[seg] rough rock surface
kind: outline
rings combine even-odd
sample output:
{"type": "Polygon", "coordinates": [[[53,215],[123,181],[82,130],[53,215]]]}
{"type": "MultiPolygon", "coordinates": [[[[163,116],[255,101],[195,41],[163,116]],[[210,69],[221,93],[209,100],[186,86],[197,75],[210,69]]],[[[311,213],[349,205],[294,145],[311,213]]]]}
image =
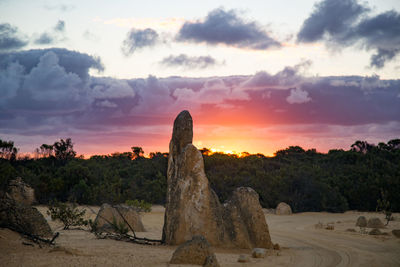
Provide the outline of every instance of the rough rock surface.
{"type": "Polygon", "coordinates": [[[372,218],[371,217],[368,221],[367,226],[369,228],[377,228],[379,229],[384,228],[384,225],[380,219],[376,217],[372,218]]]}
{"type": "Polygon", "coordinates": [[[163,234],[163,240],[166,244],[173,245],[181,244],[197,235],[203,235],[212,246],[249,248],[256,247],[272,248],[268,227],[258,199],[257,193],[249,188],[240,188],[235,191],[231,199],[222,206],[217,196],[210,186],[204,170],[204,162],[200,151],[192,144],[193,134],[193,123],[192,118],[188,111],[182,111],[177,117],[174,122],[173,132],[169,147],[169,152],[167,178],[167,195],[163,234]]]}
{"type": "Polygon", "coordinates": [[[400,238],[400,229],[394,229],[393,228],[392,233],[395,237],[400,238]]]}
{"type": "Polygon", "coordinates": [[[27,205],[31,205],[36,202],[34,193],[34,189],[24,182],[21,177],[17,177],[16,179],[10,181],[7,190],[10,198],[16,201],[17,202],[22,203],[27,205]]]}
{"type": "Polygon", "coordinates": [[[290,206],[286,203],[285,202],[281,202],[277,205],[275,213],[278,215],[290,215],[292,214],[292,210],[290,206]]]}
{"type": "Polygon", "coordinates": [[[121,216],[122,215],[129,224],[135,231],[144,233],[145,229],[142,223],[141,218],[138,212],[133,208],[129,206],[125,205],[118,205],[112,206],[105,203],[101,207],[95,220],[95,222],[100,230],[112,230],[112,227],[110,223],[114,223],[114,217],[117,224],[126,223],[121,216]]]}
{"type": "Polygon", "coordinates": [[[367,225],[367,220],[365,216],[359,216],[356,222],[356,226],[361,227],[366,227],[367,225]]]}
{"type": "Polygon", "coordinates": [[[225,230],[228,238],[232,243],[234,247],[245,248],[259,247],[266,248],[272,248],[273,246],[271,240],[267,223],[259,201],[259,196],[252,188],[246,187],[240,187],[233,192],[232,196],[224,205],[224,220],[225,230]]]}
{"type": "Polygon", "coordinates": [[[262,248],[254,248],[252,251],[252,257],[255,258],[264,258],[266,254],[266,250],[262,248]]]}
{"type": "Polygon", "coordinates": [[[240,256],[239,254],[238,262],[244,263],[246,262],[250,262],[250,259],[248,255],[242,254],[240,256]]]}
{"type": "Polygon", "coordinates": [[[2,198],[0,201],[0,227],[4,227],[18,232],[27,233],[38,236],[43,237],[52,237],[53,233],[49,225],[41,213],[35,208],[31,206],[16,202],[15,200],[7,198],[2,198]]]}
{"type": "Polygon", "coordinates": [[[204,265],[208,262],[209,265],[210,261],[214,261],[217,265],[210,265],[211,266],[219,266],[216,260],[215,255],[210,245],[206,239],[203,236],[199,235],[198,236],[194,236],[192,240],[187,241],[179,246],[174,252],[170,261],[171,264],[185,264],[204,265]],[[207,259],[210,257],[215,259],[207,259]]]}

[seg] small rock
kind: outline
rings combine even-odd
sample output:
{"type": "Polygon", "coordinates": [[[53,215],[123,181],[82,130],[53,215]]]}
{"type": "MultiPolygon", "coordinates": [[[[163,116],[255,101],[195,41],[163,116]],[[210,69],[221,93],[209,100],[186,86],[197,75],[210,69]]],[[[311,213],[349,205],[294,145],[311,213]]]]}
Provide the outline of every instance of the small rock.
{"type": "Polygon", "coordinates": [[[277,243],[276,242],[273,246],[273,249],[276,250],[280,250],[280,245],[277,243]]]}
{"type": "Polygon", "coordinates": [[[255,258],[264,258],[266,254],[266,250],[262,248],[254,248],[252,252],[252,257],[255,258]]]}
{"type": "Polygon", "coordinates": [[[369,233],[369,235],[382,235],[382,233],[379,229],[376,228],[372,229],[369,233]]]}
{"type": "Polygon", "coordinates": [[[171,264],[189,264],[200,265],[209,264],[213,263],[215,265],[207,265],[210,266],[219,266],[217,261],[208,241],[202,236],[198,235],[199,236],[194,236],[192,240],[187,241],[179,246],[174,252],[170,261],[171,264]],[[215,258],[209,259],[210,256],[215,258]]]}
{"type": "Polygon", "coordinates": [[[105,203],[101,207],[95,220],[95,224],[96,224],[100,231],[105,230],[111,230],[114,228],[109,224],[114,222],[114,221],[118,224],[125,223],[124,219],[120,216],[122,215],[129,224],[135,231],[140,232],[144,232],[145,230],[141,220],[140,214],[132,207],[122,204],[113,206],[105,203]]]}
{"type": "Polygon", "coordinates": [[[395,237],[400,238],[400,229],[396,229],[392,230],[392,233],[395,237]]]}
{"type": "Polygon", "coordinates": [[[348,228],[347,230],[346,228],[346,232],[356,232],[356,230],[352,228],[348,228]]]}
{"type": "Polygon", "coordinates": [[[380,229],[384,228],[384,225],[380,219],[376,217],[372,218],[371,217],[368,221],[367,226],[369,228],[380,228],[380,229]]]}
{"type": "Polygon", "coordinates": [[[248,255],[241,254],[240,256],[239,254],[238,262],[242,262],[242,263],[246,262],[250,262],[250,259],[248,255]]]}
{"type": "Polygon", "coordinates": [[[276,210],[276,214],[279,215],[290,215],[292,214],[292,210],[290,206],[286,203],[285,202],[281,202],[277,205],[276,210]]]}
{"type": "Polygon", "coordinates": [[[333,224],[329,224],[324,228],[327,230],[334,230],[334,225],[333,224]]]}
{"type": "Polygon", "coordinates": [[[361,227],[366,227],[367,225],[367,221],[366,217],[362,216],[359,216],[356,222],[356,226],[361,227]]]}

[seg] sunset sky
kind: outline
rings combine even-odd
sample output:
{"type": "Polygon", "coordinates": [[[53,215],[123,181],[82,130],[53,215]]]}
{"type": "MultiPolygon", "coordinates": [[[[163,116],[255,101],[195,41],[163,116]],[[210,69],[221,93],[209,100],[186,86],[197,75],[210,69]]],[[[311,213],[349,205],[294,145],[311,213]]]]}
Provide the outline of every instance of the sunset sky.
{"type": "Polygon", "coordinates": [[[194,143],[198,148],[207,147],[222,151],[261,153],[272,155],[276,150],[296,145],[324,152],[334,148],[349,149],[356,139],[376,143],[400,137],[400,0],[373,0],[367,1],[345,0],[217,1],[135,1],[131,0],[97,1],[56,1],[0,0],[0,140],[13,140],[22,153],[32,152],[43,143],[51,144],[62,138],[71,137],[79,154],[90,155],[129,151],[131,146],[141,146],[146,153],[157,151],[167,152],[174,118],[183,109],[189,110],[194,120],[194,143]]]}

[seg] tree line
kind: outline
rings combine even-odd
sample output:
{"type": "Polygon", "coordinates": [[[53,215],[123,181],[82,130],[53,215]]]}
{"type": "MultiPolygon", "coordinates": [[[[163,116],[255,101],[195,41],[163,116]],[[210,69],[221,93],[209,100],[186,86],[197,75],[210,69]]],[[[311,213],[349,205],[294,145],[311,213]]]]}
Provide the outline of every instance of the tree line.
{"type": "MultiPolygon", "coordinates": [[[[288,203],[295,212],[310,211],[321,211],[340,212],[348,210],[374,211],[381,201],[389,202],[391,211],[400,211],[400,139],[394,139],[374,146],[365,141],[356,141],[349,150],[331,150],[327,153],[320,153],[313,149],[305,150],[298,146],[293,146],[277,151],[273,157],[267,157],[262,154],[254,154],[244,153],[240,156],[220,153],[212,153],[206,148],[201,149],[204,158],[206,174],[212,187],[222,202],[228,199],[234,189],[241,186],[250,186],[258,192],[262,206],[266,208],[274,208],[281,201],[288,203]]],[[[99,205],[103,203],[120,203],[135,199],[142,200],[155,204],[164,204],[166,198],[168,153],[152,152],[145,158],[143,149],[138,146],[132,147],[131,151],[106,155],[96,155],[87,160],[77,156],[73,148],[72,139],[60,140],[51,145],[44,144],[36,150],[37,158],[17,157],[18,150],[12,141],[0,141],[0,189],[5,190],[9,181],[19,176],[34,188],[37,200],[43,205],[55,200],[76,202],[82,204],[99,205]]]]}

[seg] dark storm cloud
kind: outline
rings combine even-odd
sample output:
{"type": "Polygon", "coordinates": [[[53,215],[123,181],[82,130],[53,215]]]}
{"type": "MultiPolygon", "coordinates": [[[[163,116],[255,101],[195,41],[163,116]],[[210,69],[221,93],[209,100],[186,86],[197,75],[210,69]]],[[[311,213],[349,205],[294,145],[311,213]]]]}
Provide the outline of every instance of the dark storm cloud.
{"type": "Polygon", "coordinates": [[[99,58],[87,55],[87,54],[69,50],[62,48],[51,48],[49,49],[37,49],[24,51],[5,53],[0,53],[0,70],[6,69],[10,64],[18,62],[24,69],[28,74],[32,69],[37,66],[39,62],[41,57],[49,52],[53,52],[58,58],[59,62],[58,64],[65,69],[67,73],[74,73],[78,75],[81,79],[87,79],[89,76],[88,72],[90,68],[96,69],[101,72],[104,68],[99,58]]]}
{"type": "Polygon", "coordinates": [[[259,50],[263,50],[275,47],[280,47],[281,45],[278,41],[274,40],[258,23],[253,21],[247,22],[243,18],[239,17],[235,10],[226,10],[219,8],[210,12],[205,19],[194,22],[186,22],[181,28],[177,36],[177,40],[181,41],[202,42],[215,45],[222,44],[242,48],[246,48],[259,50]]]}
{"type": "Polygon", "coordinates": [[[349,27],[364,13],[370,9],[361,5],[355,0],[343,0],[339,1],[335,0],[325,0],[314,5],[314,10],[308,18],[304,21],[300,31],[297,36],[298,42],[313,42],[318,41],[327,36],[335,38],[347,32],[349,27]]]}
{"type": "Polygon", "coordinates": [[[18,33],[18,28],[11,25],[7,23],[4,23],[0,24],[0,51],[14,50],[17,49],[21,48],[27,45],[29,43],[28,42],[20,37],[18,33]]]}
{"type": "Polygon", "coordinates": [[[382,80],[377,76],[365,77],[355,76],[319,77],[305,77],[301,72],[310,62],[304,62],[296,66],[288,67],[277,73],[260,72],[254,75],[238,76],[193,78],[179,77],[159,78],[151,76],[145,79],[118,79],[107,77],[93,77],[88,74],[90,69],[103,69],[100,60],[89,55],[63,49],[43,49],[0,54],[0,85],[2,96],[0,100],[0,133],[25,135],[28,128],[30,134],[39,133],[56,134],[67,129],[71,133],[78,133],[84,131],[95,136],[99,131],[110,131],[132,127],[139,131],[143,127],[163,127],[170,123],[171,118],[183,109],[190,109],[200,124],[225,126],[256,125],[260,127],[287,125],[326,125],[330,127],[365,126],[367,130],[370,125],[386,125],[385,131],[394,132],[400,127],[400,80],[382,80]]]}
{"type": "Polygon", "coordinates": [[[213,57],[209,56],[189,56],[185,54],[182,54],[178,55],[171,55],[167,57],[164,58],[160,63],[160,64],[171,67],[179,67],[187,69],[202,69],[216,65],[218,63],[213,57]]]}
{"type": "Polygon", "coordinates": [[[150,47],[155,45],[159,40],[159,35],[155,30],[148,28],[147,29],[141,30],[136,29],[132,29],[128,32],[125,40],[123,41],[122,50],[125,55],[131,55],[137,50],[141,49],[145,47],[150,47]]]}
{"type": "Polygon", "coordinates": [[[370,65],[377,68],[382,68],[386,62],[394,60],[397,55],[400,51],[400,15],[397,11],[393,10],[382,13],[375,16],[367,16],[369,8],[360,4],[357,0],[347,0],[341,1],[329,0],[325,0],[316,4],[314,10],[309,17],[304,22],[297,36],[297,41],[307,43],[319,41],[325,41],[329,46],[344,47],[358,45],[367,50],[372,50],[376,52],[371,57],[370,65]]]}

